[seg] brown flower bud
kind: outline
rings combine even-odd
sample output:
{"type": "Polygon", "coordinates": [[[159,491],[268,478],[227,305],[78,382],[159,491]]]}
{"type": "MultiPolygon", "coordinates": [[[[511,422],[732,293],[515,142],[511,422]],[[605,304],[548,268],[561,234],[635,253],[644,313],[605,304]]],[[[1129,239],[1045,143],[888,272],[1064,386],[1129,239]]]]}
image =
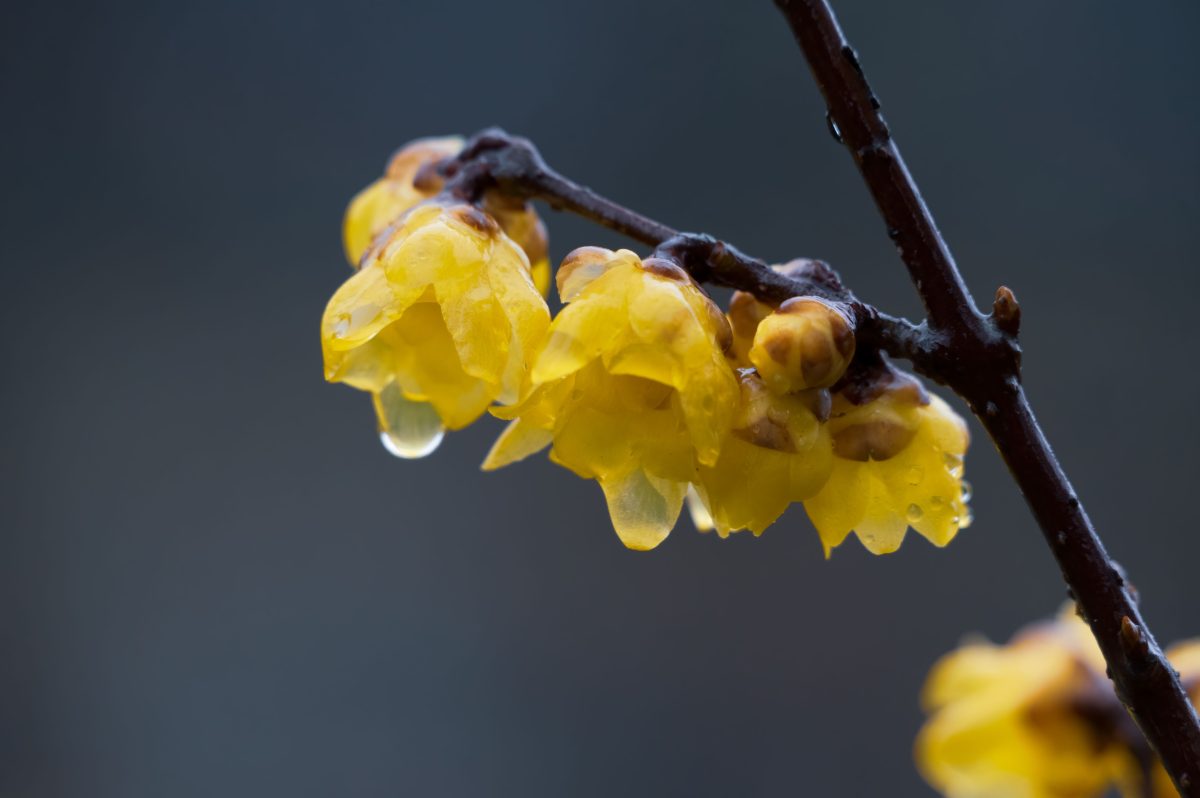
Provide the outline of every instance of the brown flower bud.
{"type": "Polygon", "coordinates": [[[829,303],[813,297],[797,297],[786,301],[759,323],[748,357],[769,388],[778,393],[829,387],[840,379],[854,354],[855,342],[853,326],[845,314],[829,303]]]}

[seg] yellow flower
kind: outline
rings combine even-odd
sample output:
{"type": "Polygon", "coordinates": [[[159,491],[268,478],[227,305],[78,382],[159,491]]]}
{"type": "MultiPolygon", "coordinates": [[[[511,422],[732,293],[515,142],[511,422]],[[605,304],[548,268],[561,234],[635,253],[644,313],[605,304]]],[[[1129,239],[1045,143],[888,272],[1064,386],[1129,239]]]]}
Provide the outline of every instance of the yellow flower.
{"type": "Polygon", "coordinates": [[[962,475],[968,436],[965,422],[938,397],[927,394],[914,379],[892,371],[890,380],[877,395],[858,405],[843,392],[835,395],[829,425],[835,457],[831,477],[819,493],[804,505],[824,544],[827,556],[853,530],[867,549],[878,555],[899,549],[909,525],[939,547],[947,544],[970,520],[962,475]]]}
{"type": "MultiPolygon", "coordinates": [[[[419,203],[434,196],[442,189],[443,180],[431,167],[438,162],[456,155],[463,147],[463,139],[456,137],[418,139],[397,151],[388,164],[384,176],[375,181],[353,198],[347,209],[343,227],[343,238],[346,256],[356,268],[375,240],[407,211],[419,203]]],[[[546,230],[536,212],[524,201],[488,194],[483,201],[483,209],[498,222],[508,236],[525,250],[531,264],[530,269],[535,284],[544,296],[548,288],[549,268],[546,230]]]]}
{"type": "MultiPolygon", "coordinates": [[[[950,798],[1099,798],[1114,786],[1127,798],[1150,798],[1142,791],[1146,778],[1138,751],[1144,751],[1144,740],[1106,678],[1103,657],[1086,625],[1068,607],[1053,621],[1022,631],[1006,647],[983,642],[971,642],[943,658],[931,672],[922,697],[930,716],[916,742],[916,762],[931,785],[950,798]]],[[[1166,654],[1187,682],[1200,676],[1200,641],[1171,648],[1166,654]]],[[[1176,795],[1160,765],[1155,764],[1153,795],[1157,798],[1176,795]]]]}
{"type": "Polygon", "coordinates": [[[615,530],[627,547],[643,550],[657,546],[673,528],[689,485],[696,480],[698,466],[715,464],[735,411],[738,394],[737,380],[723,353],[730,340],[725,317],[682,269],[667,260],[652,258],[643,262],[634,253],[587,247],[571,253],[557,272],[558,291],[566,306],[553,321],[543,347],[532,368],[525,398],[517,407],[494,410],[497,416],[513,419],[488,456],[484,468],[499,468],[552,444],[551,459],[585,478],[596,479],[603,489],[615,530]]]}
{"type": "Polygon", "coordinates": [[[767,390],[756,371],[746,369],[739,372],[741,395],[737,417],[715,465],[701,465],[697,486],[701,508],[694,499],[688,499],[694,514],[703,509],[708,513],[698,518],[723,536],[740,529],[748,529],[759,535],[786,510],[790,503],[806,499],[817,493],[830,475],[833,465],[832,442],[827,428],[822,422],[829,413],[829,393],[819,390],[781,395],[767,390]]]}
{"type": "Polygon", "coordinates": [[[388,163],[384,176],[373,182],[354,197],[347,208],[343,228],[343,241],[347,259],[356,267],[375,239],[404,213],[422,201],[430,198],[441,190],[443,181],[436,173],[423,168],[458,154],[464,143],[460,137],[452,137],[420,139],[409,143],[395,153],[388,163]]]}
{"type": "Polygon", "coordinates": [[[443,428],[460,429],[478,418],[493,401],[515,402],[532,356],[549,324],[548,307],[531,280],[526,254],[501,230],[493,218],[473,207],[429,202],[409,210],[371,249],[358,272],[348,279],[330,299],[322,321],[322,340],[327,380],[372,392],[384,443],[397,456],[413,457],[428,454],[440,442],[443,428]]]}

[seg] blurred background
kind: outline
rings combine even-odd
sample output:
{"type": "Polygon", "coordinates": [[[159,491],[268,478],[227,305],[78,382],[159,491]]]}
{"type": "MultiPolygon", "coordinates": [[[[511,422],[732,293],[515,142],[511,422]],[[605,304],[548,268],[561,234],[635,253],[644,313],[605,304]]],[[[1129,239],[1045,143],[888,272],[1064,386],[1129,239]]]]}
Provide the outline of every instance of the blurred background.
{"type": "MultiPolygon", "coordinates": [[[[6,4],[0,29],[0,188],[4,310],[0,320],[0,796],[31,796],[852,796],[930,796],[910,759],[926,670],[968,632],[999,639],[1058,608],[1066,593],[1038,530],[978,425],[966,473],[975,485],[975,524],[943,551],[913,534],[898,554],[873,559],[852,538],[828,560],[799,507],[760,538],[699,536],[685,522],[652,554],[625,551],[609,527],[600,490],[539,458],[491,475],[476,468],[500,425],[490,419],[451,437],[427,461],[399,462],[379,447],[367,397],[323,382],[317,324],[326,298],[347,275],[338,233],[344,205],[407,139],[498,125],[533,138],[559,170],[668,224],[717,234],[764,258],[821,257],[835,265],[860,295],[893,312],[917,315],[920,307],[849,158],[827,133],[822,103],[782,19],[767,0],[454,3],[244,1],[6,4]]],[[[1196,86],[1200,7],[1186,0],[1017,2],[839,2],[835,3],[909,163],[978,297],[1009,284],[1024,306],[1027,386],[1038,413],[1108,546],[1141,590],[1146,616],[1163,642],[1200,634],[1195,521],[1198,371],[1187,366],[1196,345],[1200,106],[1196,86]]],[[[546,212],[556,259],[577,245],[626,243],[575,219],[546,212]]]]}

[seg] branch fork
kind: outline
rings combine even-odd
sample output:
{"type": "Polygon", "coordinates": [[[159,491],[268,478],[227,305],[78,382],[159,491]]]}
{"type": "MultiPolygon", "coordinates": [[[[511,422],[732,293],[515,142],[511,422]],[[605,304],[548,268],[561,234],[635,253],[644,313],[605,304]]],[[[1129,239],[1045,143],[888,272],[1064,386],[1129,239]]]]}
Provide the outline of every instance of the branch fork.
{"type": "Polygon", "coordinates": [[[1200,798],[1200,722],[1184,689],[1144,621],[1119,567],[1110,559],[1035,418],[1021,383],[1020,307],[1012,290],[1002,285],[996,292],[989,315],[977,308],[880,112],[880,102],[868,84],[859,58],[842,33],[826,0],[775,0],[788,21],[827,103],[829,128],[849,150],[924,303],[929,319],[918,323],[889,315],[855,297],[828,264],[812,261],[790,276],[712,236],[681,232],[614,203],[550,169],[531,142],[492,128],[475,135],[458,155],[433,167],[445,182],[444,191],[460,201],[475,202],[490,190],[512,198],[542,201],[623,234],[678,262],[695,280],[748,292],[772,306],[796,296],[815,296],[841,304],[853,322],[858,343],[857,367],[875,371],[888,368],[879,353],[910,361],[918,373],[959,393],[985,427],[1029,504],[1083,618],[1088,622],[1106,659],[1115,690],[1184,797],[1200,798]]]}

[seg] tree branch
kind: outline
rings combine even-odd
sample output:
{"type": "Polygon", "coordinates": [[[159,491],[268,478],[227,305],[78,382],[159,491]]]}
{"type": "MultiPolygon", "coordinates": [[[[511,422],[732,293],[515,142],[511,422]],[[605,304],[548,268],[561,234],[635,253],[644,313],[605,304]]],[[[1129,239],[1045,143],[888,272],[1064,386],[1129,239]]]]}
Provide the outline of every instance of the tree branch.
{"type": "Polygon", "coordinates": [[[1173,668],[1167,662],[1126,587],[1122,572],[1110,559],[1035,418],[1020,382],[1019,353],[1015,338],[1019,315],[1013,294],[1005,288],[998,292],[992,316],[984,317],[976,309],[952,257],[891,136],[853,48],[846,41],[826,0],[775,0],[788,21],[827,103],[831,124],[850,151],[928,311],[931,325],[947,341],[946,362],[922,366],[941,375],[942,381],[966,399],[991,436],[1035,516],[1080,609],[1100,645],[1117,692],[1160,757],[1182,796],[1200,796],[1200,722],[1173,668]]]}
{"type": "Polygon", "coordinates": [[[462,200],[474,202],[491,190],[508,197],[542,200],[555,209],[568,211],[643,243],[678,260],[695,280],[745,291],[774,306],[794,296],[818,296],[844,305],[855,325],[855,332],[862,351],[881,350],[897,358],[909,360],[919,372],[941,383],[936,370],[924,368],[942,361],[945,348],[940,336],[924,325],[888,315],[856,298],[842,283],[836,272],[822,261],[809,261],[803,273],[787,275],[774,271],[766,262],[743,253],[734,246],[707,235],[680,232],[618,204],[566,178],[547,165],[532,142],[492,127],[472,136],[458,156],[439,165],[438,169],[447,180],[444,190],[462,200]]]}

